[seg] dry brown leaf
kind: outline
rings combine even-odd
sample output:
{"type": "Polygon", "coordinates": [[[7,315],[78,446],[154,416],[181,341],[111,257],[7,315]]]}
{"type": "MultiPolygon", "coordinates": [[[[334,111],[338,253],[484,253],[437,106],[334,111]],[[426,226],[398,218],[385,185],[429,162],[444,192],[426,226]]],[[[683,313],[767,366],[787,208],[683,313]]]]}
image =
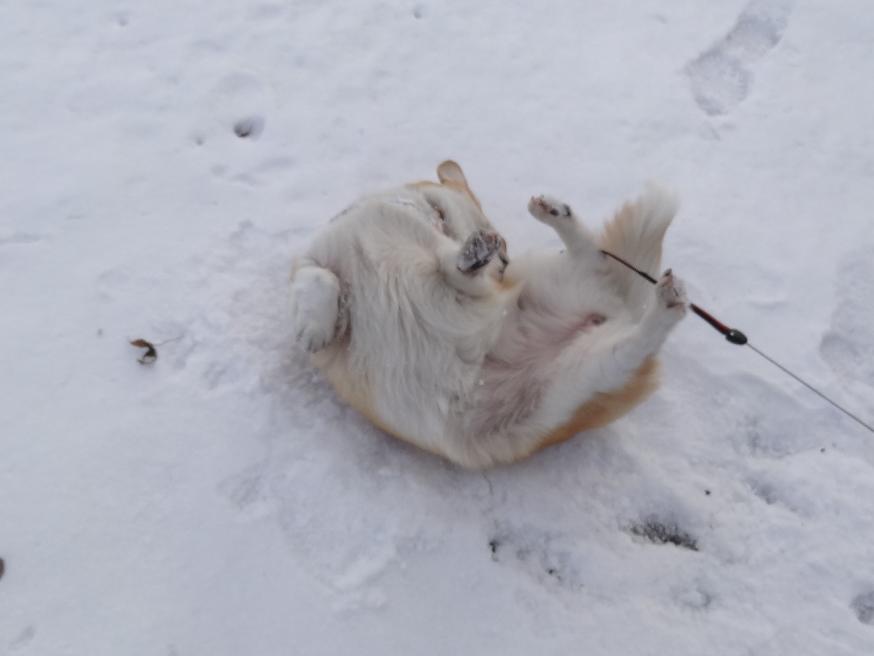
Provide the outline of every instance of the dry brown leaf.
{"type": "Polygon", "coordinates": [[[129,341],[131,345],[137,347],[146,349],[145,353],[137,360],[139,363],[144,365],[151,364],[157,360],[158,355],[155,346],[150,342],[141,338],[129,341]]]}

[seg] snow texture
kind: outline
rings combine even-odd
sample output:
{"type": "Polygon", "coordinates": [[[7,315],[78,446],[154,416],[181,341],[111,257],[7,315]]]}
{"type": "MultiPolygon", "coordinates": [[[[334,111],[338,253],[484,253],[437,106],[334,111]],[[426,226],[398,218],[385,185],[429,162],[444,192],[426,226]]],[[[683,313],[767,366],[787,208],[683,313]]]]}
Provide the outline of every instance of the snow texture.
{"type": "Polygon", "coordinates": [[[592,226],[655,177],[679,190],[684,205],[667,238],[664,262],[688,282],[690,297],[747,332],[753,342],[871,422],[874,418],[874,235],[870,225],[874,200],[874,15],[868,1],[584,2],[339,1],[0,2],[0,559],[0,653],[14,655],[559,654],[864,655],[874,652],[874,438],[750,351],[729,344],[691,316],[664,349],[664,385],[650,401],[619,422],[517,464],[482,474],[462,471],[383,435],[338,400],[293,344],[287,291],[291,259],[326,221],[361,194],[433,175],[439,160],[457,158],[512,253],[558,241],[524,211],[530,195],[548,192],[568,201],[592,226]],[[154,342],[159,358],[144,366],[129,339],[154,342]]]}

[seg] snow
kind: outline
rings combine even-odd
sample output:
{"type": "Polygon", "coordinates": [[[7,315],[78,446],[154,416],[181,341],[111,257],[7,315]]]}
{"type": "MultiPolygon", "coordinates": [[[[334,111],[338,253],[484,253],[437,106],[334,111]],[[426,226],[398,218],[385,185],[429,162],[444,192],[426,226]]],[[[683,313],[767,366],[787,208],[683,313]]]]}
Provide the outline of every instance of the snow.
{"type": "Polygon", "coordinates": [[[874,199],[874,16],[865,0],[682,2],[338,2],[61,2],[0,3],[0,388],[0,653],[13,655],[378,654],[874,654],[874,438],[749,350],[731,346],[694,317],[684,321],[664,351],[665,384],[653,399],[621,421],[513,466],[482,473],[462,471],[386,437],[340,403],[291,344],[286,302],[290,259],[326,220],[363,193],[432,175],[441,158],[457,158],[513,252],[558,242],[524,211],[530,194],[552,192],[595,223],[654,177],[676,187],[685,204],[668,237],[665,262],[688,282],[691,297],[870,422],[874,419],[874,234],[869,226],[874,199]],[[155,342],[159,360],[144,367],[129,339],[155,342]]]}

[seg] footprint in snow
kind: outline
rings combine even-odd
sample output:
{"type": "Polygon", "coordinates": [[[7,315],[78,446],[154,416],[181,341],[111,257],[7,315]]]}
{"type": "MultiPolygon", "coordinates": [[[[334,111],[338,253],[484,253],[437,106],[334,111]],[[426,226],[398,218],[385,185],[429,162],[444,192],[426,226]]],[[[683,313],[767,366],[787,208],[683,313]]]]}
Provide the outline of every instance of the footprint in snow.
{"type": "Polygon", "coordinates": [[[196,126],[192,126],[192,140],[195,145],[203,145],[217,135],[216,129],[242,140],[254,141],[258,139],[264,131],[267,115],[274,104],[270,88],[255,74],[245,71],[235,71],[215,80],[199,100],[201,111],[201,117],[196,126]]]}
{"type": "Polygon", "coordinates": [[[234,123],[233,130],[236,136],[242,139],[247,139],[256,140],[263,131],[265,122],[263,117],[258,115],[253,115],[240,119],[234,123]]]}
{"type": "Polygon", "coordinates": [[[793,0],[752,0],[739,15],[733,27],[723,38],[687,65],[686,69],[695,101],[702,110],[709,115],[725,114],[746,98],[750,91],[753,76],[751,67],[779,43],[787,26],[793,0]]]}
{"type": "Polygon", "coordinates": [[[26,647],[34,638],[36,634],[36,630],[34,626],[26,626],[9,644],[10,652],[15,652],[26,647]]]}
{"type": "Polygon", "coordinates": [[[658,545],[670,544],[680,548],[698,552],[698,542],[696,538],[673,522],[664,520],[655,517],[651,517],[629,527],[629,532],[636,538],[658,545]]]}
{"type": "Polygon", "coordinates": [[[874,269],[869,258],[870,248],[865,248],[846,258],[837,278],[837,302],[832,316],[830,328],[823,337],[820,346],[820,354],[837,375],[874,387],[874,332],[870,329],[874,322],[874,306],[866,300],[874,297],[874,269]]]}
{"type": "Polygon", "coordinates": [[[850,606],[860,622],[869,625],[874,626],[874,590],[858,595],[853,599],[850,606]]]}
{"type": "Polygon", "coordinates": [[[687,587],[682,587],[675,590],[673,596],[675,602],[682,608],[692,611],[704,611],[710,608],[714,600],[714,595],[701,585],[697,584],[687,587]]]}
{"type": "Polygon", "coordinates": [[[491,559],[496,562],[510,565],[524,571],[538,581],[544,584],[554,585],[571,590],[579,590],[584,586],[581,577],[574,563],[574,555],[569,545],[564,544],[566,538],[558,534],[550,533],[535,527],[514,527],[501,524],[487,542],[491,559]]]}

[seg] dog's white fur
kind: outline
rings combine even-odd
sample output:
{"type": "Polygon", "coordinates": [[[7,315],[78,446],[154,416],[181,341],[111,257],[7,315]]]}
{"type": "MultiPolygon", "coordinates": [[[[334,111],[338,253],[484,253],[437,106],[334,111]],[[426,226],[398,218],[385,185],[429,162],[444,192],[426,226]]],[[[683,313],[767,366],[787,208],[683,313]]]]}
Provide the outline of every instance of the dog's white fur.
{"type": "Polygon", "coordinates": [[[687,307],[681,284],[667,271],[655,288],[599,252],[604,247],[651,274],[659,270],[663,236],[677,209],[673,196],[653,186],[617,213],[599,238],[589,232],[566,205],[543,196],[530,200],[531,215],[557,230],[567,252],[532,254],[514,259],[506,269],[504,244],[480,208],[459,166],[450,160],[437,169],[441,183],[417,183],[363,199],[335,218],[296,262],[292,280],[292,309],[298,343],[313,353],[313,361],[327,376],[342,397],[386,431],[468,468],[514,461],[586,428],[605,424],[643,399],[654,386],[654,356],[687,307]]]}

